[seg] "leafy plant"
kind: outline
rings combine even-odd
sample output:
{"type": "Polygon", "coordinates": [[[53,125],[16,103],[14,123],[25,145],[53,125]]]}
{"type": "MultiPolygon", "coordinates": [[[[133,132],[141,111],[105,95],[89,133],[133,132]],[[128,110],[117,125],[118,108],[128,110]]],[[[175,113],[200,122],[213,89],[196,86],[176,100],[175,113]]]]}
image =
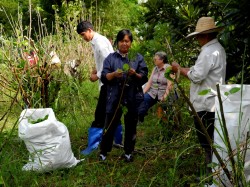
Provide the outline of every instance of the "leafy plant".
{"type": "Polygon", "coordinates": [[[123,71],[127,72],[128,71],[130,67],[129,64],[123,64],[123,71]]]}
{"type": "Polygon", "coordinates": [[[30,118],[28,118],[28,123],[33,124],[39,123],[48,119],[49,115],[48,114],[46,115],[42,118],[37,118],[39,119],[34,120],[30,118]]]}

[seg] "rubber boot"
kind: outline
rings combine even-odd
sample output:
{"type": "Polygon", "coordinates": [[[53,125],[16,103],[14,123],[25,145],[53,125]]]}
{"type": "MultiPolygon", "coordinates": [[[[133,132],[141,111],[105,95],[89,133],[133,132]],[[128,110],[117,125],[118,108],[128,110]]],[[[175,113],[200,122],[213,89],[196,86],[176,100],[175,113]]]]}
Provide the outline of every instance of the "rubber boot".
{"type": "Polygon", "coordinates": [[[81,151],[81,154],[86,155],[90,154],[93,150],[97,149],[102,137],[103,129],[101,128],[91,127],[89,128],[88,137],[88,146],[85,150],[81,151]]]}
{"type": "Polygon", "coordinates": [[[122,126],[123,125],[119,124],[116,129],[114,137],[114,142],[115,146],[114,144],[115,148],[117,146],[120,146],[118,147],[122,146],[122,142],[123,138],[122,135],[123,137],[122,132],[122,126]]]}

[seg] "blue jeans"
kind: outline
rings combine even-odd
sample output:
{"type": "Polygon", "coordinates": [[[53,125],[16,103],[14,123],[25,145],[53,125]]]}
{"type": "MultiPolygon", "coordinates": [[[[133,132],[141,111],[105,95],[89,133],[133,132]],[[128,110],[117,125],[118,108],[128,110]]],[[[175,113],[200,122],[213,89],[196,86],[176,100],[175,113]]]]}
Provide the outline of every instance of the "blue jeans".
{"type": "Polygon", "coordinates": [[[157,103],[158,99],[157,96],[154,100],[148,93],[145,93],[144,96],[144,100],[140,105],[138,108],[139,121],[141,122],[145,121],[144,120],[145,115],[147,115],[147,112],[149,109],[150,108],[157,103]]]}

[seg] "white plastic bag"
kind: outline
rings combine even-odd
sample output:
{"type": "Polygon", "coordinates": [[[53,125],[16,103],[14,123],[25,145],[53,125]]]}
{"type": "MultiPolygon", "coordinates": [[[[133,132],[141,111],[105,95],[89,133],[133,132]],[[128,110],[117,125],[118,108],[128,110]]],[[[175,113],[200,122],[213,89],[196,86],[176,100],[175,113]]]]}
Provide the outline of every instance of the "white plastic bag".
{"type": "MultiPolygon", "coordinates": [[[[233,150],[237,151],[237,141],[240,144],[244,144],[246,140],[247,132],[249,132],[250,124],[249,126],[250,120],[249,122],[250,114],[250,85],[243,85],[242,92],[241,96],[241,90],[237,92],[226,96],[224,92],[229,92],[233,88],[239,88],[241,89],[241,85],[220,85],[220,89],[223,105],[224,114],[226,122],[227,129],[229,136],[230,143],[233,150]]],[[[215,122],[214,143],[218,152],[224,161],[228,161],[227,168],[232,171],[228,158],[228,154],[226,146],[220,135],[223,135],[220,121],[221,117],[218,98],[216,98],[215,102],[215,106],[217,111],[215,116],[215,122]],[[220,114],[218,116],[217,112],[220,114]]],[[[245,163],[245,176],[248,182],[250,179],[250,153],[249,148],[246,152],[245,163]]],[[[231,186],[229,180],[222,169],[220,177],[223,183],[224,183],[229,187],[231,186]]],[[[213,154],[213,162],[219,164],[217,158],[213,154]]]]}
{"type": "Polygon", "coordinates": [[[71,147],[69,135],[67,127],[56,119],[53,110],[50,108],[38,109],[27,109],[23,110],[20,116],[18,133],[20,138],[24,141],[27,148],[30,154],[29,158],[29,162],[23,166],[23,170],[47,171],[60,168],[69,168],[74,166],[80,161],[75,158],[72,152],[71,147]],[[38,123],[32,124],[31,121],[33,121],[44,118],[47,114],[48,115],[47,119],[38,123]]]}

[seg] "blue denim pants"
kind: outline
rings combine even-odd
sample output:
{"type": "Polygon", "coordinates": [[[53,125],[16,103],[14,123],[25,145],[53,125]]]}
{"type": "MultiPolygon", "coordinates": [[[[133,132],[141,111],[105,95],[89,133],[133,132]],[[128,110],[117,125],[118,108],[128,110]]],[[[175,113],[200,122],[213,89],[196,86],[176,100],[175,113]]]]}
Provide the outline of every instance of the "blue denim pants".
{"type": "Polygon", "coordinates": [[[143,122],[144,118],[147,114],[147,112],[149,109],[150,108],[157,103],[158,99],[157,96],[154,100],[148,93],[145,93],[144,96],[144,100],[140,105],[138,109],[139,121],[143,122]]]}

